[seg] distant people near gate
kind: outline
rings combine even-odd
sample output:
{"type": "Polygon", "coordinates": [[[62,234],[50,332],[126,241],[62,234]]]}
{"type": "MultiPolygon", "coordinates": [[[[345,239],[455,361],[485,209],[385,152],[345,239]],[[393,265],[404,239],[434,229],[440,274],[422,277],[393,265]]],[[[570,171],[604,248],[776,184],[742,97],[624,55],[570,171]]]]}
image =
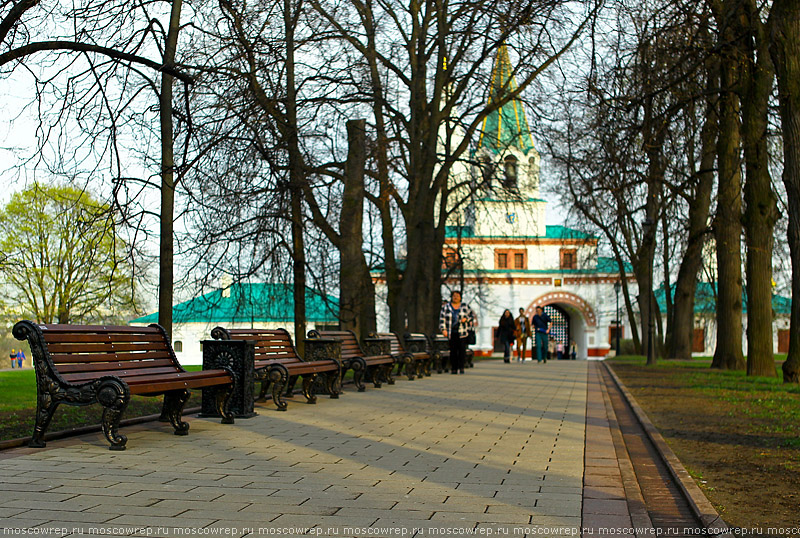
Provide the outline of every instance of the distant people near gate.
{"type": "Polygon", "coordinates": [[[569,356],[570,360],[576,360],[577,350],[577,345],[576,343],[573,339],[570,343],[569,350],[569,356]]]}
{"type": "Polygon", "coordinates": [[[464,373],[468,340],[474,333],[476,325],[474,312],[467,303],[462,303],[462,295],[458,290],[451,293],[451,301],[443,303],[440,313],[439,326],[440,332],[449,339],[451,370],[451,374],[464,373]]]}
{"type": "Polygon", "coordinates": [[[9,356],[11,361],[11,368],[13,369],[15,366],[16,361],[17,357],[16,350],[12,348],[9,356]]]}
{"type": "Polygon", "coordinates": [[[23,367],[23,363],[25,358],[25,355],[22,349],[19,349],[17,355],[18,367],[21,369],[23,367]]]}
{"type": "Polygon", "coordinates": [[[556,353],[558,361],[559,360],[563,360],[566,358],[565,355],[565,347],[563,342],[559,341],[557,341],[555,345],[556,353]]]}
{"type": "Polygon", "coordinates": [[[517,357],[519,362],[524,362],[526,351],[528,338],[531,336],[531,326],[530,321],[524,312],[524,308],[519,308],[519,315],[515,321],[515,331],[517,347],[517,357]]]}
{"type": "Polygon", "coordinates": [[[532,321],[535,339],[535,346],[537,363],[547,362],[548,346],[548,337],[550,330],[551,319],[544,311],[543,306],[537,306],[535,314],[532,321]]]}
{"type": "Polygon", "coordinates": [[[511,355],[511,346],[515,338],[515,321],[510,310],[506,309],[499,320],[497,334],[499,340],[503,347],[503,359],[505,363],[509,363],[511,355]]]}

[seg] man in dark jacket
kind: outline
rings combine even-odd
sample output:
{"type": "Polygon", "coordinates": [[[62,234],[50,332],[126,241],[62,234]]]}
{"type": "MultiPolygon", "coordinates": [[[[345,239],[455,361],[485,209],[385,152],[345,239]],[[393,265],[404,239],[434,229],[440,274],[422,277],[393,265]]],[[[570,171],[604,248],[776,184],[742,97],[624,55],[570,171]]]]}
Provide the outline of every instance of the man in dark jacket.
{"type": "Polygon", "coordinates": [[[532,319],[532,323],[535,334],[535,345],[537,361],[538,363],[547,362],[548,342],[548,337],[550,329],[551,318],[545,313],[542,306],[536,306],[536,313],[532,319]]]}

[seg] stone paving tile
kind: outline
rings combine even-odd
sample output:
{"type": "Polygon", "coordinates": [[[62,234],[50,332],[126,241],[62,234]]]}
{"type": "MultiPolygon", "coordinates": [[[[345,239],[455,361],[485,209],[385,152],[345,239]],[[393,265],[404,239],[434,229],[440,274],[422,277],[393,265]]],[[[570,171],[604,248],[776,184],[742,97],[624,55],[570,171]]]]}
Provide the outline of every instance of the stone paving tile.
{"type": "MultiPolygon", "coordinates": [[[[21,449],[0,459],[0,518],[26,526],[56,523],[57,513],[66,512],[63,521],[132,527],[146,523],[152,537],[160,528],[211,526],[215,528],[291,526],[306,529],[337,528],[364,532],[371,524],[440,527],[580,525],[588,367],[586,362],[556,363],[511,371],[508,365],[493,361],[480,363],[465,376],[436,375],[410,383],[400,378],[395,386],[359,393],[349,392],[336,402],[321,397],[317,406],[307,406],[297,397],[287,413],[278,413],[267,405],[257,404],[258,416],[229,425],[190,416],[190,435],[176,438],[163,423],[122,429],[129,438],[129,449],[119,453],[109,451],[101,435],[88,435],[75,439],[50,442],[44,450],[21,449]],[[33,506],[45,519],[24,516],[33,506]]],[[[606,467],[603,449],[590,457],[593,467],[606,467]]]]}
{"type": "Polygon", "coordinates": [[[593,486],[584,488],[584,499],[625,499],[625,489],[621,486],[617,487],[607,486],[609,487],[597,486],[593,486]]]}
{"type": "Polygon", "coordinates": [[[26,517],[36,519],[54,520],[58,522],[81,523],[105,523],[119,514],[110,514],[82,511],[76,512],[65,510],[52,510],[32,509],[20,515],[26,517]]]}

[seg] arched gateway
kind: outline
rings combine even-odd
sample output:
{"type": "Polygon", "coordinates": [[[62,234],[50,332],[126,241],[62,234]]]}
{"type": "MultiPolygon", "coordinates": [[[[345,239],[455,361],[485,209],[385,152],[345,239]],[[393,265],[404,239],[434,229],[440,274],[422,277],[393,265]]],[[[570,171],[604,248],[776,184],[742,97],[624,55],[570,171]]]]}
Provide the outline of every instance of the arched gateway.
{"type": "Polygon", "coordinates": [[[542,306],[553,321],[550,338],[557,342],[561,342],[567,348],[572,341],[576,343],[579,357],[584,358],[605,355],[606,350],[597,348],[596,341],[597,315],[588,301],[576,294],[568,291],[559,290],[548,292],[540,296],[529,304],[525,311],[526,317],[533,318],[536,306],[542,306]]]}
{"type": "Polygon", "coordinates": [[[548,305],[557,304],[563,307],[568,306],[577,309],[581,314],[587,326],[596,327],[597,323],[597,319],[593,309],[589,303],[576,294],[564,291],[554,291],[545,294],[532,302],[527,308],[525,312],[528,317],[532,317],[535,313],[535,307],[548,305]]]}

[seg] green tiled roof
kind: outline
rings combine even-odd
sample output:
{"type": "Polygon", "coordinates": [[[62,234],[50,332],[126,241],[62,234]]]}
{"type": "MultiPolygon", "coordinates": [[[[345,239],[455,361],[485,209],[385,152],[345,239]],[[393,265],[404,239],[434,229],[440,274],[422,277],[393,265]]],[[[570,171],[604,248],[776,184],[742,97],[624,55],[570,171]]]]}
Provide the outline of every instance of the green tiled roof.
{"type": "MultiPolygon", "coordinates": [[[[619,273],[619,268],[616,259],[609,257],[598,257],[597,264],[597,273],[619,273]]],[[[623,266],[626,273],[633,273],[632,265],[627,262],[623,262],[623,266]]]]}
{"type": "MultiPolygon", "coordinates": [[[[222,290],[216,290],[173,307],[173,322],[177,324],[194,322],[209,323],[289,322],[293,322],[294,318],[293,310],[294,304],[291,284],[257,283],[259,284],[235,284],[230,287],[230,297],[223,297],[222,290]]],[[[306,303],[307,321],[319,323],[337,323],[338,299],[329,296],[325,296],[307,287],[306,292],[306,303]]],[[[158,323],[158,312],[132,320],[130,323],[158,323]]]]}
{"type": "Polygon", "coordinates": [[[578,230],[559,225],[555,225],[551,226],[546,226],[546,238],[557,239],[598,239],[595,235],[578,230]]]}
{"type": "MultiPolygon", "coordinates": [[[[522,102],[518,99],[513,99],[506,104],[491,112],[484,120],[478,144],[478,149],[486,148],[496,154],[500,153],[510,147],[515,147],[526,154],[534,148],[533,141],[522,102]]],[[[493,67],[490,93],[488,99],[489,105],[500,100],[510,92],[515,91],[518,87],[513,74],[513,68],[510,61],[507,46],[503,45],[499,50],[493,67]]]]}
{"type": "MultiPolygon", "coordinates": [[[[708,314],[713,315],[716,311],[716,283],[698,282],[695,293],[695,303],[694,310],[696,314],[708,314]]],[[[773,295],[772,302],[772,306],[774,314],[789,315],[791,311],[791,298],[789,298],[777,295],[773,295]]],[[[661,312],[666,312],[666,298],[663,286],[654,292],[661,312]]],[[[747,297],[745,292],[742,293],[742,312],[747,313],[747,297]]],[[[671,294],[674,294],[674,285],[670,290],[671,294]]]]}
{"type": "Polygon", "coordinates": [[[472,226],[445,226],[445,237],[449,238],[464,237],[474,237],[474,232],[472,226]]]}
{"type": "MultiPolygon", "coordinates": [[[[512,236],[506,235],[488,236],[490,235],[480,236],[476,236],[472,227],[466,226],[461,226],[461,238],[468,238],[497,239],[528,239],[532,240],[539,239],[567,239],[571,240],[580,239],[588,239],[586,240],[599,239],[596,235],[559,225],[546,226],[545,236],[528,236],[518,235],[512,236]]],[[[447,226],[445,232],[445,238],[453,238],[458,236],[458,227],[454,226],[447,226]]]]}

